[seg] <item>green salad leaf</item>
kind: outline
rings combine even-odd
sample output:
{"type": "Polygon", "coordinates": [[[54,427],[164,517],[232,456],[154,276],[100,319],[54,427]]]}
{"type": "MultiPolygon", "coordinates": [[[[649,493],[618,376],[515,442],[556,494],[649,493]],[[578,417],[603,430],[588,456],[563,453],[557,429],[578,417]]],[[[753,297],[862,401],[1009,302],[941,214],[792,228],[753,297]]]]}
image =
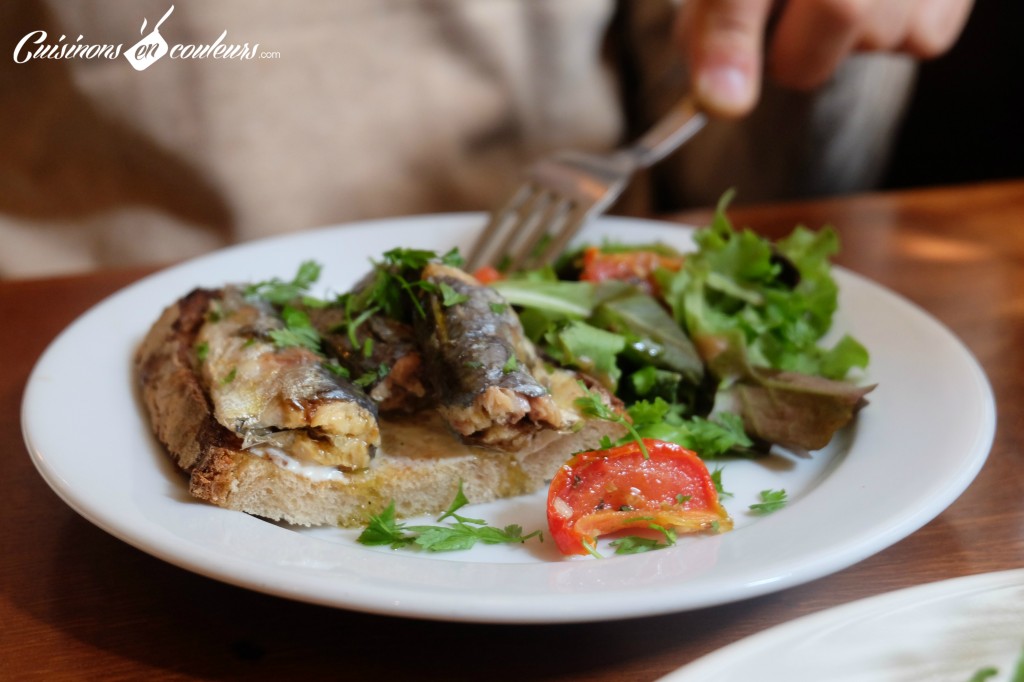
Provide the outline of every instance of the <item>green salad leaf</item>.
{"type": "Polygon", "coordinates": [[[510,304],[583,320],[591,314],[596,303],[596,295],[595,288],[592,284],[585,282],[532,279],[510,279],[497,281],[492,285],[510,304]]]}
{"type": "Polygon", "coordinates": [[[667,304],[699,348],[730,348],[743,356],[747,364],[843,380],[852,369],[866,367],[869,357],[865,347],[848,335],[829,349],[820,345],[832,322],[838,303],[838,287],[832,275],[830,259],[838,250],[838,237],[831,227],[814,232],[799,226],[786,238],[772,244],[749,230],[735,230],[724,212],[732,195],[728,194],[721,200],[713,223],[695,234],[698,251],[687,258],[686,267],[674,274],[662,273],[661,281],[667,304]]]}
{"type": "MultiPolygon", "coordinates": [[[[725,213],[733,194],[727,193],[721,199],[710,226],[694,232],[696,251],[680,257],[683,266],[655,269],[653,288],[644,282],[611,280],[599,282],[558,279],[582,273],[585,249],[566,255],[556,267],[514,275],[493,285],[517,310],[527,336],[556,362],[590,374],[627,405],[636,431],[641,437],[672,441],[708,457],[764,453],[771,442],[800,451],[818,449],[865,404],[864,395],[874,387],[859,387],[847,377],[868,365],[870,358],[865,346],[848,334],[826,344],[838,303],[838,287],[831,270],[831,259],[838,251],[838,234],[828,227],[815,232],[799,226],[789,236],[774,243],[747,229],[735,229],[725,213]],[[730,412],[715,408],[727,404],[730,412]]],[[[658,251],[658,245],[604,245],[601,252],[658,251]]]]}

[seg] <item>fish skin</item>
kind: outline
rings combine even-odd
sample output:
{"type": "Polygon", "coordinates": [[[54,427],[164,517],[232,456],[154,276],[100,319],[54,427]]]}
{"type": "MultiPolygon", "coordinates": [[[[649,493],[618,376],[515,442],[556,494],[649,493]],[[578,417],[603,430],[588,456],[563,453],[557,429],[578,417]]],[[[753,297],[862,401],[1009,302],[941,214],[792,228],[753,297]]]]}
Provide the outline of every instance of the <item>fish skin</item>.
{"type": "Polygon", "coordinates": [[[319,354],[302,347],[277,348],[269,336],[270,332],[283,327],[283,323],[272,306],[264,301],[246,297],[239,288],[224,287],[196,338],[206,351],[199,368],[210,395],[216,421],[241,436],[244,448],[276,448],[302,462],[354,470],[367,468],[381,442],[376,406],[358,386],[328,370],[319,354]]]}
{"type": "Polygon", "coordinates": [[[312,324],[320,333],[329,354],[355,378],[370,376],[375,378],[365,386],[366,393],[377,405],[381,413],[411,413],[429,406],[435,397],[429,390],[425,382],[422,358],[411,326],[380,314],[371,315],[350,334],[346,325],[347,317],[343,308],[338,305],[308,309],[312,324]],[[382,366],[389,369],[382,377],[378,370],[382,366]],[[370,351],[366,352],[368,342],[370,351]]]}
{"type": "Polygon", "coordinates": [[[517,315],[496,290],[482,285],[462,270],[432,262],[423,269],[422,280],[434,286],[425,289],[420,299],[426,314],[413,320],[431,382],[438,389],[440,400],[439,410],[452,429],[468,442],[509,451],[520,448],[537,432],[544,429],[564,429],[569,425],[545,386],[534,375],[534,369],[543,367],[534,347],[526,338],[517,315]],[[439,290],[444,283],[462,298],[461,302],[445,306],[439,290]]]}

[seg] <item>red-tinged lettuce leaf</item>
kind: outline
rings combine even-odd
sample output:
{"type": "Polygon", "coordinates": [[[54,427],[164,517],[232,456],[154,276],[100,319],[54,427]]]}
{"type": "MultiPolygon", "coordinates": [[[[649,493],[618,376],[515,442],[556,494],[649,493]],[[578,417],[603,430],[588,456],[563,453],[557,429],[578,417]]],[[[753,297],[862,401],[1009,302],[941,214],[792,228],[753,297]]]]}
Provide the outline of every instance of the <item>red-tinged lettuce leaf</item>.
{"type": "Polygon", "coordinates": [[[752,375],[754,371],[750,365],[743,337],[737,330],[729,330],[724,332],[695,334],[693,338],[696,350],[706,364],[709,371],[718,380],[727,382],[748,377],[752,375]]]}
{"type": "Polygon", "coordinates": [[[749,435],[796,451],[817,450],[827,445],[836,431],[845,426],[867,402],[865,396],[874,389],[875,385],[857,386],[847,382],[792,372],[757,368],[755,374],[735,384],[732,389],[739,404],[739,409],[749,435]]]}

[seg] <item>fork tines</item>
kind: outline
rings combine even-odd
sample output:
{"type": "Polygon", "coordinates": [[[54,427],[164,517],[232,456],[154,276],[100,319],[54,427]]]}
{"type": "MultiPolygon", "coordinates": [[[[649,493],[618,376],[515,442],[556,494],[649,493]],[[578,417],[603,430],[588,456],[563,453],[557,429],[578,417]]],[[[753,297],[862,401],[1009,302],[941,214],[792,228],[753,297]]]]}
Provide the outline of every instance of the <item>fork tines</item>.
{"type": "Polygon", "coordinates": [[[579,152],[567,151],[539,160],[529,170],[527,180],[500,209],[492,214],[488,224],[475,243],[467,260],[470,271],[488,264],[502,264],[501,270],[510,272],[550,264],[566,247],[572,238],[593,214],[601,212],[617,198],[633,170],[632,161],[625,155],[602,157],[579,152]]]}
{"type": "Polygon", "coordinates": [[[539,267],[550,262],[562,251],[569,240],[582,224],[586,216],[586,210],[573,200],[559,195],[530,181],[521,186],[503,206],[492,214],[486,227],[477,239],[467,259],[467,269],[471,271],[488,264],[493,264],[501,270],[510,272],[529,267],[539,267]]]}

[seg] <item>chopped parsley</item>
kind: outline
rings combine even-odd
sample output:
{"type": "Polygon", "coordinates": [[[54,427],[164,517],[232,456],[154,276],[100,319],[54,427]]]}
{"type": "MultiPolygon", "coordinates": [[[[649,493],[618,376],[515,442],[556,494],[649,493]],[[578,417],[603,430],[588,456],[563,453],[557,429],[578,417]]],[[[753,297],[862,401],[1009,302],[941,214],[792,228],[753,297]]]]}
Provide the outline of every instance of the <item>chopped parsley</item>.
{"type": "Polygon", "coordinates": [[[312,324],[307,313],[290,305],[285,305],[281,312],[281,317],[284,324],[283,328],[271,330],[268,335],[277,348],[302,347],[317,353],[321,352],[321,339],[319,334],[312,324]]]}
{"type": "MultiPolygon", "coordinates": [[[[634,427],[628,418],[607,405],[599,394],[591,391],[581,381],[580,385],[586,394],[573,401],[583,414],[605,421],[619,424],[626,428],[632,439],[638,444],[645,460],[651,458],[641,435],[634,427]]],[[[604,439],[601,447],[611,447],[610,439],[604,439]]]]}
{"type": "Polygon", "coordinates": [[[439,288],[442,298],[442,304],[445,308],[460,304],[470,300],[468,295],[457,291],[449,284],[445,282],[440,282],[439,288]]]}
{"type": "Polygon", "coordinates": [[[275,278],[250,285],[244,290],[245,295],[261,299],[279,308],[283,327],[269,331],[267,335],[277,348],[302,347],[321,355],[321,340],[320,335],[311,322],[308,314],[296,305],[300,303],[308,307],[323,307],[326,302],[307,295],[308,289],[320,278],[321,266],[313,260],[308,260],[301,263],[294,278],[288,281],[275,278]]]}
{"type": "Polygon", "coordinates": [[[718,467],[710,473],[711,480],[715,487],[716,492],[720,498],[727,497],[732,497],[734,493],[724,490],[722,482],[722,474],[724,470],[722,467],[718,467]]]}
{"type": "Polygon", "coordinates": [[[419,315],[426,314],[417,298],[416,291],[424,283],[418,278],[421,271],[429,262],[437,257],[435,252],[427,250],[396,248],[384,253],[380,262],[375,262],[372,281],[366,288],[355,294],[354,302],[356,311],[361,313],[374,307],[386,316],[394,319],[405,320],[409,318],[408,310],[410,303],[419,315]]]}
{"type": "Polygon", "coordinates": [[[345,367],[341,365],[335,360],[328,360],[323,363],[323,367],[338,377],[349,378],[350,376],[350,371],[345,367]]]}
{"type": "Polygon", "coordinates": [[[410,526],[397,521],[394,501],[380,514],[372,516],[367,525],[357,539],[359,543],[370,546],[389,546],[393,549],[412,548],[435,552],[466,550],[472,548],[478,542],[486,544],[523,543],[536,536],[543,542],[541,531],[534,531],[524,536],[522,526],[514,524],[499,528],[488,525],[486,521],[462,516],[456,512],[469,503],[460,481],[457,493],[446,511],[436,519],[436,523],[452,519],[446,526],[410,526]]]}
{"type": "Polygon", "coordinates": [[[769,489],[760,491],[760,496],[761,502],[750,505],[749,508],[752,513],[763,515],[772,513],[781,509],[787,504],[788,500],[787,494],[784,489],[774,490],[769,489]]]}
{"type": "Polygon", "coordinates": [[[648,524],[648,528],[660,534],[662,538],[653,538],[641,536],[626,536],[613,541],[609,545],[615,549],[615,554],[622,555],[634,554],[667,548],[675,545],[677,537],[675,531],[652,522],[648,524]]]}
{"type": "MultiPolygon", "coordinates": [[[[994,678],[999,675],[1000,670],[992,665],[978,670],[969,678],[968,682],[986,682],[994,678]]],[[[1024,682],[1024,649],[1014,665],[1009,678],[1007,678],[1007,682],[1024,682]]]]}
{"type": "Polygon", "coordinates": [[[518,361],[516,355],[510,353],[506,361],[502,367],[502,371],[505,375],[514,371],[518,368],[518,361]]]}
{"type": "Polygon", "coordinates": [[[372,261],[373,269],[364,286],[340,296],[334,302],[344,310],[345,322],[338,326],[337,331],[346,331],[353,349],[360,346],[356,333],[357,329],[372,316],[380,314],[391,319],[408,322],[416,315],[425,317],[426,313],[418,297],[419,291],[438,292],[442,297],[444,306],[452,306],[469,298],[457,292],[448,284],[442,283],[440,287],[420,279],[421,270],[434,260],[453,267],[461,266],[463,261],[456,248],[441,256],[433,251],[420,249],[396,248],[384,253],[379,261],[372,261]]]}
{"type": "Polygon", "coordinates": [[[713,420],[695,416],[687,418],[680,416],[670,403],[659,397],[652,401],[642,400],[636,402],[627,409],[635,428],[643,437],[672,442],[694,451],[706,459],[730,453],[743,452],[754,444],[745,432],[742,419],[739,415],[727,412],[719,413],[713,420]]]}
{"type": "Polygon", "coordinates": [[[353,382],[358,386],[364,389],[380,380],[384,379],[390,373],[390,368],[386,363],[382,363],[374,370],[368,371],[356,378],[353,382]]]}
{"type": "Polygon", "coordinates": [[[265,300],[275,305],[282,306],[303,297],[311,286],[319,279],[321,267],[316,261],[308,260],[301,263],[295,277],[290,281],[285,281],[275,278],[250,285],[245,290],[246,296],[254,296],[265,300]]]}
{"type": "Polygon", "coordinates": [[[206,360],[208,356],[209,352],[209,343],[204,341],[196,344],[195,349],[195,354],[198,361],[202,362],[206,360]]]}

